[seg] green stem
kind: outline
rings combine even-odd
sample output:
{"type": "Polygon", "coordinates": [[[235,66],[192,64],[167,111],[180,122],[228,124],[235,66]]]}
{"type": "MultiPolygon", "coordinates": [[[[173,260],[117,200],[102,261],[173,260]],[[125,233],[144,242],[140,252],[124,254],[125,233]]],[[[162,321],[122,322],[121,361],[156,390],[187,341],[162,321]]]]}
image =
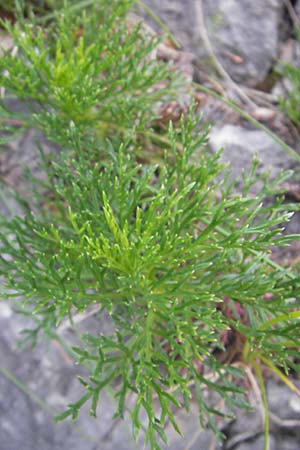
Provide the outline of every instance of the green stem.
{"type": "MultiPolygon", "coordinates": [[[[68,12],[70,11],[74,11],[82,9],[88,6],[90,6],[98,2],[100,0],[82,0],[84,1],[80,1],[73,5],[68,7],[68,12]]],[[[58,11],[57,10],[53,12],[42,16],[37,19],[38,23],[43,23],[53,19],[58,15],[58,11]]]]}
{"type": "Polygon", "coordinates": [[[152,307],[149,303],[148,308],[148,313],[146,321],[146,325],[145,334],[146,338],[145,349],[145,357],[147,362],[151,362],[152,354],[152,327],[154,319],[154,312],[152,307]]]}
{"type": "MultiPolygon", "coordinates": [[[[19,379],[10,371],[0,366],[0,374],[9,381],[13,384],[32,400],[35,403],[41,407],[45,412],[49,413],[53,417],[57,412],[43,401],[42,399],[33,392],[19,379]]],[[[98,442],[98,438],[92,436],[76,425],[72,423],[69,423],[79,435],[84,439],[94,443],[98,442]]]]}
{"type": "Polygon", "coordinates": [[[138,4],[151,18],[167,35],[170,40],[174,45],[177,48],[181,48],[181,46],[170,30],[162,20],[156,15],[152,9],[147,6],[144,2],[140,0],[136,0],[136,4],[138,4]]]}
{"type": "Polygon", "coordinates": [[[281,315],[269,320],[261,325],[259,328],[260,330],[264,330],[277,324],[281,322],[285,322],[286,323],[287,321],[300,318],[300,311],[294,311],[290,312],[286,313],[288,314],[281,315]]]}
{"type": "Polygon", "coordinates": [[[300,397],[300,392],[298,388],[290,381],[286,375],[281,372],[281,370],[276,367],[269,358],[265,357],[261,352],[258,356],[263,363],[271,369],[273,373],[277,375],[287,386],[287,387],[299,397],[300,397]]]}
{"type": "Polygon", "coordinates": [[[17,387],[32,400],[37,404],[45,411],[51,414],[51,415],[55,414],[55,411],[44,402],[34,393],[29,389],[27,387],[23,382],[16,377],[8,370],[2,367],[0,367],[0,373],[8,380],[17,387]]]}
{"type": "Polygon", "coordinates": [[[269,412],[267,400],[267,396],[266,392],[265,385],[261,370],[259,366],[253,358],[251,362],[256,374],[260,388],[264,413],[264,450],[269,450],[269,412]]]}
{"type": "MultiPolygon", "coordinates": [[[[149,138],[150,141],[158,143],[167,146],[167,147],[171,147],[171,143],[169,138],[165,136],[156,133],[150,130],[146,129],[138,129],[134,134],[137,136],[143,136],[147,138],[149,138]]],[[[126,134],[132,129],[124,127],[123,127],[117,124],[114,124],[104,120],[102,119],[98,121],[99,126],[100,124],[104,125],[104,128],[111,128],[123,133],[126,134]]],[[[179,143],[174,144],[178,150],[181,151],[183,150],[183,145],[179,143]]]]}

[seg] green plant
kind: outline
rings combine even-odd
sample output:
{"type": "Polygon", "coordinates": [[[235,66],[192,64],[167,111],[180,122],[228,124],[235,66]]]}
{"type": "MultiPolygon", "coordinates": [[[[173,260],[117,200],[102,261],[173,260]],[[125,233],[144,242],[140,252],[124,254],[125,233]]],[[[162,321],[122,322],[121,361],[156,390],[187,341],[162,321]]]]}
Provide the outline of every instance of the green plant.
{"type": "Polygon", "coordinates": [[[279,104],[282,109],[297,127],[300,123],[300,67],[297,67],[291,64],[284,64],[281,68],[281,74],[287,79],[290,84],[290,88],[284,97],[279,99],[279,104]]]}
{"type": "MultiPolygon", "coordinates": [[[[63,0],[31,0],[26,2],[25,7],[25,9],[28,13],[28,11],[32,10],[38,13],[44,13],[50,9],[54,9],[62,6],[63,2],[63,0]]],[[[14,0],[8,0],[6,1],[1,3],[1,9],[7,12],[9,12],[13,14],[17,11],[16,5],[16,1],[14,0]]]]}
{"type": "MultiPolygon", "coordinates": [[[[282,235],[283,224],[288,221],[295,207],[284,204],[277,185],[289,175],[285,173],[272,182],[266,175],[257,176],[255,159],[240,194],[236,194],[228,170],[219,163],[219,154],[211,155],[206,149],[207,131],[199,130],[192,110],[176,130],[170,123],[165,152],[159,164],[136,162],[145,151],[143,135],[155,139],[151,124],[155,114],[156,101],[172,95],[172,85],[164,83],[170,72],[146,58],[155,43],[141,36],[138,25],[129,32],[124,16],[132,2],[107,0],[80,19],[68,10],[52,24],[46,37],[44,30],[24,23],[14,27],[6,24],[18,48],[18,58],[8,51],[0,63],[0,80],[7,93],[17,97],[28,106],[29,113],[15,116],[25,125],[39,127],[52,140],[60,145],[60,155],[43,156],[45,177],[42,181],[32,177],[33,190],[28,199],[18,198],[24,214],[0,220],[0,274],[5,280],[3,298],[16,298],[24,314],[32,315],[37,325],[28,334],[34,339],[41,333],[51,335],[62,321],[96,306],[98,314],[108,313],[112,321],[111,335],[85,333],[73,350],[79,362],[87,368],[88,375],[79,379],[87,392],[57,418],[76,417],[84,403],[91,402],[91,414],[96,415],[99,394],[104,387],[112,384],[118,403],[116,415],[123,417],[127,410],[132,418],[134,436],[144,426],[143,411],[146,415],[146,438],[152,449],[159,449],[159,438],[166,442],[164,427],[168,420],[178,429],[174,407],[188,408],[193,395],[197,399],[201,424],[209,424],[218,434],[213,415],[230,414],[234,406],[247,407],[242,389],[236,379],[243,373],[224,356],[230,339],[236,339],[235,357],[253,365],[259,377],[261,363],[280,371],[296,367],[294,358],[299,341],[299,276],[273,262],[269,256],[272,246],[283,246],[300,237],[282,235]],[[203,396],[203,386],[225,401],[226,409],[221,411],[203,396]],[[259,186],[257,195],[248,194],[255,185],[259,186]],[[59,36],[59,43],[53,45],[50,36],[59,36]],[[271,204],[265,200],[276,193],[276,200],[271,204]],[[126,402],[132,392],[133,403],[126,402]]],[[[2,103],[3,120],[14,116],[4,99],[2,103]]]]}
{"type": "MultiPolygon", "coordinates": [[[[8,51],[0,61],[1,85],[7,92],[6,98],[14,94],[24,103],[31,114],[22,114],[13,113],[6,102],[1,102],[3,118],[7,117],[19,120],[23,127],[36,126],[41,127],[49,139],[64,145],[68,145],[75,127],[80,133],[81,143],[90,141],[97,142],[108,136],[113,137],[130,135],[134,126],[135,132],[146,135],[150,122],[158,116],[153,107],[155,102],[173,98],[178,87],[183,82],[163,64],[159,64],[150,53],[158,45],[158,39],[145,34],[138,23],[125,17],[134,2],[130,0],[122,1],[115,0],[111,2],[101,2],[100,6],[90,6],[89,11],[83,10],[82,15],[67,7],[55,15],[55,20],[44,30],[35,18],[30,24],[20,18],[18,24],[12,25],[8,22],[3,24],[14,40],[14,51],[8,51]]],[[[16,132],[15,128],[11,128],[12,133],[16,132]]]]}
{"type": "MultiPolygon", "coordinates": [[[[281,76],[286,78],[289,84],[287,91],[285,94],[285,96],[279,99],[279,104],[280,108],[284,111],[294,124],[299,127],[300,123],[300,69],[299,65],[294,64],[290,63],[281,63],[278,70],[281,76]]],[[[300,31],[299,33],[298,23],[294,23],[294,30],[295,38],[300,44],[300,31]]]]}

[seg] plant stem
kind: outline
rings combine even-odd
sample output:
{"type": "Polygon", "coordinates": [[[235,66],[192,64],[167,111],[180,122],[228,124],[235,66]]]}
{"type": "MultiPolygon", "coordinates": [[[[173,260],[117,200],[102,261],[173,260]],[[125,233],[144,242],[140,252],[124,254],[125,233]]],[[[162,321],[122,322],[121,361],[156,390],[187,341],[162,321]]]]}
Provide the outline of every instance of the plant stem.
{"type": "Polygon", "coordinates": [[[262,374],[261,370],[259,366],[254,359],[255,358],[251,358],[251,363],[254,369],[257,376],[258,382],[260,387],[260,391],[263,405],[264,413],[264,450],[269,450],[269,412],[268,408],[267,397],[264,380],[262,374]]]}
{"type": "Polygon", "coordinates": [[[8,380],[17,387],[25,394],[29,397],[45,411],[51,414],[55,414],[55,411],[43,401],[33,392],[29,389],[28,389],[26,385],[16,377],[8,370],[2,367],[0,367],[0,373],[8,380]]]}
{"type": "Polygon", "coordinates": [[[289,389],[293,392],[299,397],[300,397],[300,392],[298,388],[288,379],[288,377],[283,374],[280,369],[279,369],[267,358],[264,355],[260,354],[259,353],[259,357],[262,362],[267,366],[287,385],[289,389]]]}
{"type": "Polygon", "coordinates": [[[237,93],[241,99],[251,107],[254,108],[257,106],[255,104],[243,91],[232,79],[218,59],[215,53],[211,43],[206,29],[204,17],[203,13],[202,0],[194,1],[195,12],[197,19],[198,24],[199,22],[199,28],[201,35],[202,39],[212,61],[222,78],[226,80],[230,85],[237,93]]]}
{"type": "Polygon", "coordinates": [[[170,30],[162,20],[156,15],[152,9],[147,6],[144,2],[140,0],[136,0],[136,3],[142,8],[146,11],[146,12],[152,19],[167,35],[170,40],[174,45],[176,48],[180,48],[181,46],[180,44],[170,30]]]}

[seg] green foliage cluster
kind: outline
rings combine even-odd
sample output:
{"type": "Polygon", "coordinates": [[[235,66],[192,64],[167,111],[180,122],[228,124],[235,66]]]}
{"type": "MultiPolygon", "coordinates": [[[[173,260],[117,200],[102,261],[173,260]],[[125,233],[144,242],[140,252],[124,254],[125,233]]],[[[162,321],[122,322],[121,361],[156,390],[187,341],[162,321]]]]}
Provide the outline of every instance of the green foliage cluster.
{"type": "MultiPolygon", "coordinates": [[[[296,126],[300,128],[300,68],[299,64],[286,63],[282,63],[279,71],[281,75],[287,79],[290,85],[284,97],[279,99],[279,104],[281,108],[287,115],[296,126]]],[[[300,43],[300,31],[296,26],[294,29],[294,34],[298,46],[300,43]]]]}
{"type": "MultiPolygon", "coordinates": [[[[34,20],[29,23],[21,20],[14,25],[5,24],[6,29],[14,39],[15,47],[0,60],[1,82],[8,94],[17,96],[30,111],[31,116],[17,114],[10,110],[7,103],[2,102],[2,115],[23,121],[23,127],[30,126],[41,127],[49,139],[64,145],[69,145],[73,139],[72,135],[75,128],[80,134],[81,143],[92,141],[94,146],[105,137],[118,135],[123,137],[132,134],[132,129],[145,133],[147,126],[156,116],[153,104],[162,99],[166,101],[174,97],[176,90],[182,83],[166,65],[158,63],[151,52],[158,44],[157,38],[146,35],[138,23],[125,17],[133,2],[129,0],[120,1],[102,2],[96,7],[90,6],[88,13],[84,9],[79,15],[77,10],[66,9],[60,10],[52,24],[47,27],[47,31],[34,20]]],[[[12,134],[17,131],[12,127],[12,134]]]]}
{"type": "Polygon", "coordinates": [[[285,97],[279,99],[279,104],[281,108],[287,115],[296,126],[300,126],[300,67],[295,66],[291,64],[286,64],[282,66],[281,71],[282,75],[287,78],[291,86],[290,87],[285,97]]]}
{"type": "MultiPolygon", "coordinates": [[[[62,6],[64,0],[27,0],[24,6],[25,6],[25,11],[30,12],[28,11],[32,10],[40,14],[46,12],[51,9],[57,8],[62,6]]],[[[14,0],[6,0],[5,2],[1,2],[0,8],[5,11],[10,13],[15,14],[17,10],[16,5],[16,1],[14,0]]]]}
{"type": "Polygon", "coordinates": [[[165,426],[169,420],[179,432],[174,407],[188,408],[193,398],[198,401],[200,421],[218,431],[212,416],[222,413],[203,396],[203,386],[225,401],[228,414],[234,406],[246,407],[243,392],[236,380],[242,372],[219,357],[225,350],[228,335],[235,334],[243,345],[243,362],[254,364],[258,372],[260,362],[285,369],[296,368],[294,359],[299,341],[299,276],[269,260],[270,247],[287,245],[298,236],[282,236],[283,224],[289,220],[294,207],[284,204],[280,194],[271,206],[265,199],[279,190],[275,187],[289,175],[285,173],[272,183],[265,174],[257,177],[255,160],[249,175],[243,175],[243,189],[238,195],[229,172],[219,163],[219,154],[211,155],[207,150],[207,131],[199,131],[192,111],[176,130],[171,124],[163,157],[160,163],[138,164],[139,157],[145,150],[141,136],[155,133],[151,128],[157,102],[173,95],[177,76],[148,58],[156,42],[143,36],[138,25],[129,27],[124,18],[133,2],[107,0],[79,17],[65,9],[46,31],[33,24],[5,25],[14,38],[17,50],[8,51],[0,61],[0,83],[7,95],[17,97],[27,106],[29,113],[20,115],[10,110],[5,98],[1,102],[2,119],[15,116],[27,126],[39,127],[49,138],[60,146],[60,154],[44,159],[46,178],[42,181],[33,179],[34,189],[30,201],[18,198],[24,214],[0,220],[0,275],[5,279],[4,298],[17,298],[26,314],[32,315],[38,324],[32,335],[51,330],[78,312],[85,313],[91,307],[98,307],[98,314],[108,313],[113,323],[111,334],[85,334],[74,351],[78,359],[91,373],[80,380],[87,392],[58,418],[76,417],[84,403],[91,402],[91,415],[96,415],[99,395],[107,385],[113,385],[118,403],[116,415],[131,414],[134,436],[146,425],[146,438],[152,450],[159,449],[159,439],[166,441],[165,426]],[[257,183],[260,187],[257,196],[249,193],[257,183]],[[130,392],[135,402],[127,402],[130,392]]]}

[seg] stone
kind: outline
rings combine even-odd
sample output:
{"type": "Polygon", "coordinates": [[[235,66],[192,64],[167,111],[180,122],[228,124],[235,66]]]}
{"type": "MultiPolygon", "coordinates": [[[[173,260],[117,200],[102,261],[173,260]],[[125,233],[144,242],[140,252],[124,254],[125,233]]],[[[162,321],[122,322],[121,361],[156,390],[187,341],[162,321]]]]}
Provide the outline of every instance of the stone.
{"type": "MultiPolygon", "coordinates": [[[[272,412],[282,420],[298,420],[300,424],[300,414],[299,399],[296,394],[291,391],[285,384],[277,382],[271,380],[267,385],[268,402],[271,413],[272,412]]],[[[299,385],[299,382],[295,381],[296,385],[299,385]]]]}
{"type": "Polygon", "coordinates": [[[208,54],[203,41],[203,19],[207,33],[213,49],[217,57],[231,77],[237,82],[241,82],[249,86],[254,86],[263,81],[271,68],[278,55],[279,47],[279,31],[283,16],[283,4],[282,0],[218,0],[172,0],[146,0],[145,3],[160,17],[183,47],[191,51],[205,64],[209,63],[208,54]]]}
{"type": "Polygon", "coordinates": [[[295,11],[300,21],[300,3],[298,0],[295,7],[295,11]]]}
{"type": "Polygon", "coordinates": [[[211,128],[209,144],[213,151],[217,151],[222,147],[224,150],[221,157],[222,161],[230,164],[231,174],[232,179],[241,180],[241,173],[243,168],[246,173],[249,171],[253,157],[257,154],[261,162],[258,171],[260,173],[269,170],[272,178],[276,177],[280,173],[282,169],[288,169],[292,167],[294,163],[287,156],[283,148],[268,135],[264,131],[258,130],[248,130],[238,125],[228,124],[223,125],[216,125],[211,128]]]}
{"type": "MultiPolygon", "coordinates": [[[[121,450],[136,450],[142,447],[142,441],[135,443],[131,435],[129,418],[126,422],[111,420],[115,409],[115,403],[109,392],[105,391],[101,396],[99,408],[99,417],[95,419],[88,415],[89,405],[85,405],[76,424],[69,420],[55,424],[53,418],[56,413],[64,411],[66,404],[79,398],[81,390],[81,386],[76,377],[77,368],[69,362],[60,348],[49,342],[40,343],[34,350],[27,347],[22,350],[15,348],[16,341],[15,330],[20,322],[25,326],[25,318],[14,314],[8,321],[7,312],[0,314],[0,355],[2,362],[0,372],[0,450],[66,450],[70,449],[75,450],[110,450],[114,448],[121,450]]],[[[30,321],[26,327],[32,326],[30,321]]]]}
{"type": "Polygon", "coordinates": [[[300,444],[300,439],[290,438],[283,434],[284,435],[277,435],[276,437],[276,441],[277,445],[276,450],[299,450],[300,444]]]}
{"type": "MultiPolygon", "coordinates": [[[[263,450],[265,449],[264,442],[264,436],[262,435],[255,439],[247,441],[242,442],[240,445],[234,446],[234,450],[263,450]]],[[[276,445],[276,441],[274,437],[273,436],[269,436],[269,444],[268,449],[271,450],[278,450],[276,445]]]]}
{"type": "Polygon", "coordinates": [[[6,34],[2,33],[0,33],[0,57],[7,51],[13,49],[13,41],[12,37],[6,34]]]}

